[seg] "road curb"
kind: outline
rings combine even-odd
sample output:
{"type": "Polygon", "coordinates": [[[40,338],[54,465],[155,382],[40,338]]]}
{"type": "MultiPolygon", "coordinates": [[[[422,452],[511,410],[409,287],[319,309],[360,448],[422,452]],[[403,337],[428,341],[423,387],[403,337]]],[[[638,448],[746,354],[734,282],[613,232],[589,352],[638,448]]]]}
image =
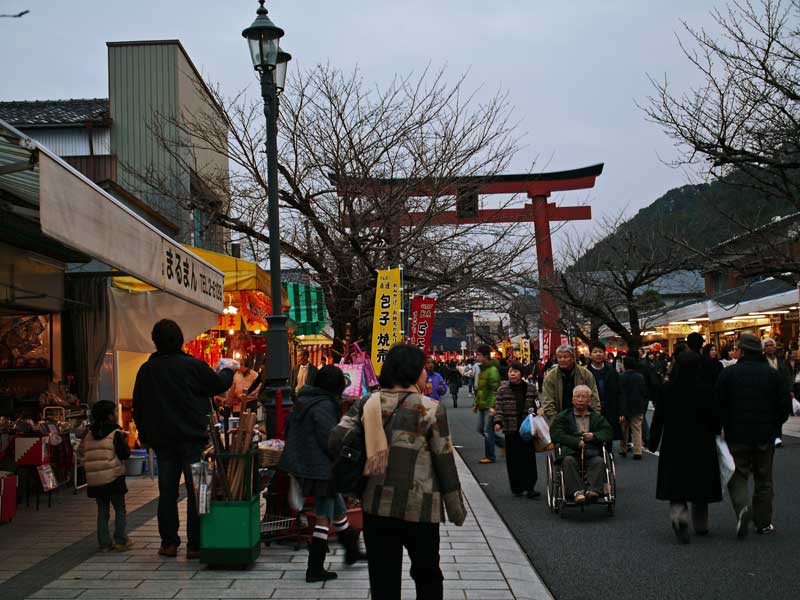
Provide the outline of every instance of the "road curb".
{"type": "Polygon", "coordinates": [[[454,452],[457,469],[465,498],[510,589],[517,600],[550,600],[554,598],[524,552],[458,452],[454,452]]]}

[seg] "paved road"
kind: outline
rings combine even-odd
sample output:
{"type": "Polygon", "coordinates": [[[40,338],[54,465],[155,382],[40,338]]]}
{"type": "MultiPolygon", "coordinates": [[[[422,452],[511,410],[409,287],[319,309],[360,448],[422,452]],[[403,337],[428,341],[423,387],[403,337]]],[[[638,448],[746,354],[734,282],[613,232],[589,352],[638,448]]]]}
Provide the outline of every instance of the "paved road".
{"type": "MultiPolygon", "coordinates": [[[[497,464],[481,465],[477,462],[483,455],[483,438],[475,432],[476,418],[470,411],[471,398],[462,387],[458,409],[453,409],[450,397],[446,401],[454,442],[465,461],[523,548],[540,576],[558,600],[593,600],[717,598],[734,599],[743,598],[798,599],[798,569],[800,565],[800,504],[797,499],[800,488],[800,438],[786,438],[784,448],[777,451],[775,465],[776,495],[774,520],[777,532],[770,536],[751,535],[744,541],[736,540],[733,513],[726,495],[724,503],[711,506],[711,536],[693,539],[689,546],[677,544],[668,521],[668,505],[655,499],[657,457],[648,454],[642,462],[623,459],[617,461],[618,493],[617,514],[610,518],[600,508],[588,509],[584,513],[570,512],[565,520],[547,511],[543,498],[538,500],[513,497],[508,486],[504,456],[499,450],[497,464]]],[[[545,456],[539,455],[538,463],[540,479],[537,489],[544,492],[545,456]]]]}

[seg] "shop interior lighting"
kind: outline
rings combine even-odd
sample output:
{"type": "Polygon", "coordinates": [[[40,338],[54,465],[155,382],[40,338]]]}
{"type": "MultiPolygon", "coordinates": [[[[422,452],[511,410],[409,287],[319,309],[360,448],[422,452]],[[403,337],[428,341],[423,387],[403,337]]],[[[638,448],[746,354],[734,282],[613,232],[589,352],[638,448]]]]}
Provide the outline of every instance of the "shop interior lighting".
{"type": "Polygon", "coordinates": [[[748,313],[748,315],[746,316],[753,317],[758,317],[756,318],[766,317],[769,313],[765,311],[763,312],[754,312],[748,313]]]}
{"type": "Polygon", "coordinates": [[[724,331],[722,335],[727,336],[731,335],[735,335],[735,332],[733,331],[726,331],[725,333],[724,331]]]}
{"type": "Polygon", "coordinates": [[[237,351],[233,353],[233,358],[238,361],[239,360],[241,359],[241,353],[237,351]]]}
{"type": "Polygon", "coordinates": [[[758,320],[764,318],[766,318],[766,315],[742,315],[744,316],[739,316],[733,317],[733,321],[745,321],[758,320]]]}
{"type": "Polygon", "coordinates": [[[256,329],[252,332],[256,335],[260,335],[261,334],[261,330],[260,329],[256,329]]]}
{"type": "Polygon", "coordinates": [[[235,330],[233,329],[231,329],[228,331],[229,335],[233,335],[235,334],[235,330]]]}
{"type": "Polygon", "coordinates": [[[651,330],[647,331],[643,331],[641,335],[648,336],[657,334],[657,331],[651,330]]]}
{"type": "Polygon", "coordinates": [[[735,319],[726,319],[722,322],[725,323],[735,323],[738,321],[735,319]]]}
{"type": "MultiPolygon", "coordinates": [[[[791,311],[787,310],[774,310],[770,311],[763,311],[759,314],[770,315],[774,315],[787,314],[791,311]]],[[[752,314],[754,313],[749,313],[752,314]]]]}
{"type": "Polygon", "coordinates": [[[669,325],[694,325],[695,323],[691,321],[673,321],[675,322],[670,322],[669,325]]]}
{"type": "Polygon", "coordinates": [[[223,314],[229,314],[234,315],[238,314],[238,309],[237,307],[233,305],[229,305],[229,306],[224,308],[223,310],[223,314]]]}
{"type": "Polygon", "coordinates": [[[771,326],[761,326],[763,327],[758,328],[763,331],[767,331],[771,329],[771,326]]]}
{"type": "Polygon", "coordinates": [[[710,321],[710,318],[708,317],[698,317],[700,318],[695,318],[687,319],[691,322],[699,322],[710,321]]]}

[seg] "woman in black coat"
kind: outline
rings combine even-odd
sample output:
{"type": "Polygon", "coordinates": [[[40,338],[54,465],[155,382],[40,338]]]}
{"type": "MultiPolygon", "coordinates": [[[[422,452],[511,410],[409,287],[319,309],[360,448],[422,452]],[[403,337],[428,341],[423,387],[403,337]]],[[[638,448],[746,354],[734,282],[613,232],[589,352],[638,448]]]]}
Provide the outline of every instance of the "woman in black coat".
{"type": "Polygon", "coordinates": [[[298,481],[303,497],[315,496],[316,523],[310,545],[306,582],[316,582],[337,579],[337,574],[323,569],[327,550],[327,540],[331,522],[335,528],[338,539],[345,549],[345,562],[349,565],[366,558],[359,550],[359,533],[351,528],[347,519],[345,502],[335,488],[332,476],[332,457],[329,452],[328,441],[331,430],[335,428],[340,418],[340,397],[347,385],[343,372],[333,365],[326,365],[317,372],[313,386],[305,385],[299,391],[287,423],[285,449],[277,467],[293,476],[298,481]]]}
{"type": "Polygon", "coordinates": [[[692,350],[685,350],[676,356],[676,363],[663,395],[656,407],[649,446],[652,452],[660,448],[656,497],[670,502],[670,515],[673,529],[682,543],[689,543],[688,502],[692,503],[692,524],[697,535],[708,534],[708,503],[722,501],[722,492],[715,437],[721,431],[720,412],[713,391],[713,385],[704,369],[701,356],[692,350]]]}

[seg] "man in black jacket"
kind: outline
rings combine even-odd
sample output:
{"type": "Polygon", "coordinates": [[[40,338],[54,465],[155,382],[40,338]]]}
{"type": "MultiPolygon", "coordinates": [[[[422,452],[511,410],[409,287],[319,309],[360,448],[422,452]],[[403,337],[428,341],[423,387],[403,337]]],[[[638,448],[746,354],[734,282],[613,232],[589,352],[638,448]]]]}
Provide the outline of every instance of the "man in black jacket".
{"type": "Polygon", "coordinates": [[[736,468],[728,487],[734,510],[737,516],[737,534],[740,538],[747,535],[749,522],[753,520],[758,533],[773,533],[772,514],[773,488],[772,473],[775,435],[789,415],[790,399],[787,388],[776,370],[772,369],[762,356],[761,340],[757,336],[745,333],[740,336],[738,344],[741,356],[736,364],[723,370],[718,379],[716,391],[721,409],[722,422],[725,438],[734,460],[736,468]],[[751,508],[748,496],[748,482],[751,472],[755,481],[751,508]]]}
{"type": "Polygon", "coordinates": [[[225,392],[232,384],[234,372],[230,369],[223,369],[218,375],[205,363],[182,352],[183,334],[176,322],[164,319],[154,325],[151,336],[157,350],[138,371],[133,394],[133,418],[136,423],[141,442],[154,449],[158,461],[159,485],[158,521],[161,540],[160,555],[174,557],[180,544],[178,508],[180,478],[183,473],[187,492],[187,558],[198,558],[200,541],[199,522],[190,465],[199,461],[208,440],[208,416],[211,411],[211,396],[225,392]]]}
{"type": "MultiPolygon", "coordinates": [[[[614,433],[613,439],[623,439],[620,425],[618,421],[620,397],[621,393],[619,375],[613,362],[607,362],[606,347],[600,340],[591,342],[590,349],[590,361],[588,367],[596,381],[601,407],[601,414],[612,426],[614,433]]],[[[607,451],[613,451],[613,440],[607,444],[607,451]]],[[[626,440],[621,443],[621,449],[627,449],[626,440]]]]}

